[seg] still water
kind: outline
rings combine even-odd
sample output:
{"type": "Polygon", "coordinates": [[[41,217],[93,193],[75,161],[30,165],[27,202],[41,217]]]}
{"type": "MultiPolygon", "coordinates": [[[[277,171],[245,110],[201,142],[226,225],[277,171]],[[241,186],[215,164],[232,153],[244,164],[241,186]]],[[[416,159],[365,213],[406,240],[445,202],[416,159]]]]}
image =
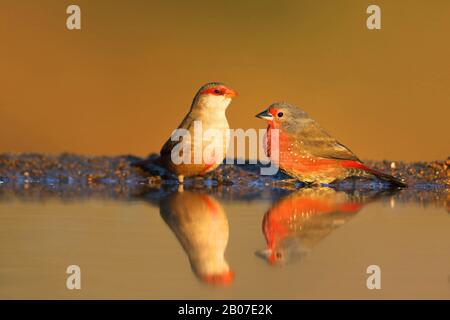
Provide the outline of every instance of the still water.
{"type": "Polygon", "coordinates": [[[334,298],[379,299],[401,298],[450,299],[450,219],[447,193],[405,190],[395,194],[342,192],[327,188],[303,188],[278,196],[262,197],[258,199],[228,198],[202,190],[175,191],[158,197],[136,196],[123,199],[109,195],[76,197],[56,192],[51,195],[18,196],[18,192],[4,192],[0,198],[0,299],[54,298],[67,299],[115,298],[134,299],[288,299],[334,298]],[[81,269],[81,290],[66,289],[66,267],[77,264],[81,269]],[[381,290],[368,290],[367,285],[367,267],[375,264],[381,268],[381,290]]]}

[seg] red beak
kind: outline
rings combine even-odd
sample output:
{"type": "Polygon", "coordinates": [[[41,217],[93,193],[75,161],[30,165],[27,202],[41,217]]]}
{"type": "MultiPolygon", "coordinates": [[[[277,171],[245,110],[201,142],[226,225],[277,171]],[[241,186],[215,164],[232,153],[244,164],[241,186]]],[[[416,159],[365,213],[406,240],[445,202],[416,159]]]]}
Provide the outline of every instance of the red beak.
{"type": "Polygon", "coordinates": [[[224,95],[227,97],[233,98],[237,96],[239,94],[236,91],[230,88],[225,88],[224,91],[224,95]]]}

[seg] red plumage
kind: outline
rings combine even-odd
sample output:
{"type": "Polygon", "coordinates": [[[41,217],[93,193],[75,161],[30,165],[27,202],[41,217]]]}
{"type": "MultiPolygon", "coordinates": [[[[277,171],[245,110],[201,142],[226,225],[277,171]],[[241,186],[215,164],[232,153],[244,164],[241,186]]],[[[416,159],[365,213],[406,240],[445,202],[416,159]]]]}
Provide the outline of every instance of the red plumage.
{"type": "Polygon", "coordinates": [[[267,109],[256,116],[268,120],[268,125],[266,141],[267,153],[278,165],[282,171],[304,182],[318,184],[327,184],[350,177],[377,178],[396,187],[405,187],[406,185],[397,179],[391,176],[367,167],[353,152],[333,138],[302,110],[292,105],[285,103],[274,103],[267,109]],[[278,149],[278,158],[273,156],[274,143],[270,137],[273,129],[279,130],[278,149]]]}
{"type": "Polygon", "coordinates": [[[270,264],[274,264],[285,263],[294,258],[301,257],[302,253],[311,249],[331,233],[336,228],[347,221],[357,213],[364,205],[365,201],[369,201],[371,199],[359,199],[342,192],[337,192],[329,188],[303,188],[298,191],[276,202],[268,211],[265,215],[263,220],[262,227],[266,242],[266,250],[261,252],[270,264]]]}

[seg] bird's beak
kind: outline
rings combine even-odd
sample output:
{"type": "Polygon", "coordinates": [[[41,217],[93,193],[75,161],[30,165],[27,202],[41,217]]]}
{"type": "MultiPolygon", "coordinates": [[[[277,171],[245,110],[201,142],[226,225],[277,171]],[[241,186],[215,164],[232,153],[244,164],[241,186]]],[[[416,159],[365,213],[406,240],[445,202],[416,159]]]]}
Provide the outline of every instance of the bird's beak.
{"type": "Polygon", "coordinates": [[[264,119],[270,121],[274,120],[272,115],[269,111],[268,109],[256,115],[257,118],[264,119]]]}
{"type": "Polygon", "coordinates": [[[264,250],[259,250],[255,252],[256,256],[257,256],[267,261],[272,265],[275,265],[277,262],[277,258],[273,250],[271,249],[262,249],[264,250]]]}
{"type": "Polygon", "coordinates": [[[236,91],[230,88],[226,88],[224,94],[226,97],[233,98],[237,96],[239,94],[236,91]]]}

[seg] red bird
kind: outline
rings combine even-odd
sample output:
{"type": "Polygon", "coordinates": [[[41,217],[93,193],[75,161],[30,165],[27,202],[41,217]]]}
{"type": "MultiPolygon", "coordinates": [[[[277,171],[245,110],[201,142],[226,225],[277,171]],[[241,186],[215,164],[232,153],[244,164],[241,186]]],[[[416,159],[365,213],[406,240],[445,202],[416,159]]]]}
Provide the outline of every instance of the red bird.
{"type": "Polygon", "coordinates": [[[302,110],[295,106],[284,102],[278,102],[273,104],[266,110],[256,116],[268,121],[268,127],[266,136],[267,146],[267,156],[271,155],[271,147],[270,134],[272,129],[279,129],[279,155],[277,164],[282,171],[295,178],[309,184],[327,184],[351,177],[376,178],[395,187],[407,187],[404,183],[390,175],[375,170],[365,166],[359,158],[346,147],[333,138],[302,110]]]}
{"type": "Polygon", "coordinates": [[[331,233],[338,227],[346,222],[351,218],[363,207],[365,203],[369,202],[371,198],[361,198],[342,192],[337,192],[330,188],[302,188],[296,192],[275,202],[263,218],[263,232],[266,239],[267,249],[258,251],[257,255],[263,257],[272,265],[279,264],[283,264],[300,258],[331,233]]]}

